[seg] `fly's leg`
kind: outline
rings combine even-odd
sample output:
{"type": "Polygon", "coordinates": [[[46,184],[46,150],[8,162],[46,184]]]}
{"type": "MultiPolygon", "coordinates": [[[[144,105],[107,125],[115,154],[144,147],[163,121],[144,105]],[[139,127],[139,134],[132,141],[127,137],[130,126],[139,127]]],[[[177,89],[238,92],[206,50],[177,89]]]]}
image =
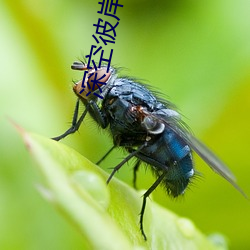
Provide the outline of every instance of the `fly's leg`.
{"type": "Polygon", "coordinates": [[[96,102],[95,103],[92,99],[91,102],[90,100],[88,104],[89,106],[88,112],[89,110],[89,112],[96,121],[103,129],[107,127],[108,123],[107,122],[106,116],[104,114],[100,109],[96,102]]]}
{"type": "Polygon", "coordinates": [[[92,112],[90,113],[96,115],[94,116],[97,122],[104,128],[108,125],[107,124],[104,114],[101,111],[97,105],[94,101],[90,101],[86,106],[86,108],[78,120],[79,104],[80,100],[78,99],[76,103],[71,127],[64,133],[61,135],[57,137],[51,138],[54,140],[58,141],[64,138],[70,134],[75,133],[79,128],[87,113],[88,112],[92,112]]]}
{"type": "MultiPolygon", "coordinates": [[[[137,172],[140,166],[141,162],[138,158],[133,168],[133,186],[136,190],[137,189],[136,184],[137,176],[137,172]]],[[[129,146],[127,149],[129,153],[131,153],[135,151],[133,148],[129,148],[129,146]]],[[[137,156],[139,155],[138,153],[137,156]]]]}
{"type": "Polygon", "coordinates": [[[137,160],[135,165],[133,169],[133,186],[136,190],[137,188],[136,186],[137,172],[141,163],[141,161],[139,160],[137,160]]]}
{"type": "Polygon", "coordinates": [[[140,146],[137,150],[135,150],[128,155],[125,159],[114,168],[107,181],[107,185],[108,184],[116,172],[127,162],[139,152],[148,144],[146,143],[144,143],[144,144],[140,146]]]}
{"type": "Polygon", "coordinates": [[[79,98],[76,103],[71,127],[64,133],[62,135],[52,138],[54,140],[58,141],[62,139],[70,134],[71,134],[77,131],[79,128],[82,122],[88,111],[88,108],[85,109],[78,121],[77,122],[78,117],[79,107],[79,98]]]}
{"type": "Polygon", "coordinates": [[[115,145],[110,149],[109,150],[97,163],[96,161],[96,165],[98,165],[111,153],[116,146],[115,145]]]}
{"type": "Polygon", "coordinates": [[[147,240],[146,234],[145,234],[143,226],[143,219],[146,206],[146,201],[147,197],[151,194],[162,181],[166,174],[166,172],[165,172],[161,175],[160,175],[150,188],[144,193],[143,197],[143,201],[141,210],[140,215],[140,229],[142,234],[144,238],[144,240],[147,240]]]}

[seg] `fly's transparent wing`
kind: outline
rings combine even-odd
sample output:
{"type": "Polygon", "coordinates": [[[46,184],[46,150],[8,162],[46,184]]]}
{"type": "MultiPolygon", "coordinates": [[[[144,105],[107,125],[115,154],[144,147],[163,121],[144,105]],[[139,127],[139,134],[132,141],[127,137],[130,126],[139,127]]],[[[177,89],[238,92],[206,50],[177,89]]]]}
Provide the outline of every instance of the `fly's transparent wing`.
{"type": "Polygon", "coordinates": [[[220,175],[235,187],[242,195],[248,199],[247,195],[245,194],[241,188],[237,185],[235,176],[233,174],[225,164],[209,149],[201,142],[187,131],[186,129],[181,126],[179,126],[176,123],[174,127],[170,125],[170,128],[180,136],[197,154],[211,167],[214,171],[220,175]]]}
{"type": "Polygon", "coordinates": [[[236,180],[235,176],[233,174],[230,170],[217,156],[200,141],[196,138],[190,134],[187,134],[184,139],[186,140],[186,141],[199,156],[216,172],[222,176],[226,179],[231,182],[235,182],[236,180]]]}
{"type": "Polygon", "coordinates": [[[209,149],[189,132],[184,123],[180,119],[177,115],[170,115],[170,112],[167,110],[163,110],[150,115],[152,116],[167,127],[174,131],[179,137],[189,145],[191,149],[197,153],[211,168],[213,170],[220,175],[230,183],[244,196],[248,199],[247,195],[243,191],[237,184],[235,176],[233,174],[225,164],[209,149]]]}

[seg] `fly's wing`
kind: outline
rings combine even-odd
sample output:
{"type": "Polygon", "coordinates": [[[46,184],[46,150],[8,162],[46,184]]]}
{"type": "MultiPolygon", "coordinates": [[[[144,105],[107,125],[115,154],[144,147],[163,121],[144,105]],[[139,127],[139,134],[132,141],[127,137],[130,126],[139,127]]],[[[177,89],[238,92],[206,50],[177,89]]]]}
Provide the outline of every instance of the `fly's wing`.
{"type": "Polygon", "coordinates": [[[186,134],[185,136],[181,136],[194,151],[210,166],[213,170],[224,178],[236,188],[241,194],[247,198],[248,198],[241,188],[237,185],[235,176],[233,174],[225,164],[209,149],[201,142],[196,138],[190,134],[186,134]]]}
{"type": "Polygon", "coordinates": [[[235,187],[241,194],[247,198],[249,198],[247,196],[242,190],[236,183],[236,179],[234,175],[222,161],[209,149],[201,142],[191,134],[185,126],[181,121],[179,116],[173,115],[168,115],[171,113],[167,110],[163,116],[164,111],[160,111],[160,113],[155,112],[153,115],[155,119],[158,119],[160,123],[161,122],[167,127],[168,127],[172,130],[183,140],[211,167],[214,171],[220,175],[235,187]]]}

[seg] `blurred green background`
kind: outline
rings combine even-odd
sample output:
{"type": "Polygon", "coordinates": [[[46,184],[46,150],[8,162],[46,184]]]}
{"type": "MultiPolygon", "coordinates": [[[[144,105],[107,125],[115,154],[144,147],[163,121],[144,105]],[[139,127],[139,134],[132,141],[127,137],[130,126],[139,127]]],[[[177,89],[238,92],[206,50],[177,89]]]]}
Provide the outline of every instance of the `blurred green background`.
{"type": "MultiPolygon", "coordinates": [[[[59,135],[69,127],[76,99],[72,91],[72,80],[82,79],[82,73],[70,70],[71,63],[89,52],[90,46],[96,43],[91,35],[96,31],[93,25],[100,16],[96,13],[101,9],[97,1],[61,1],[57,0],[19,1],[2,1],[0,3],[0,187],[0,249],[80,249],[82,244],[81,235],[50,205],[36,191],[35,186],[39,181],[39,175],[18,134],[8,120],[8,116],[26,129],[50,137],[59,135]]],[[[250,0],[172,1],[119,0],[125,6],[116,10],[121,23],[117,27],[117,34],[112,63],[127,68],[124,74],[143,79],[165,94],[179,107],[192,131],[228,164],[237,177],[239,185],[250,195],[249,177],[250,101],[250,0]]],[[[162,188],[154,192],[153,199],[182,216],[190,218],[206,235],[217,231],[227,236],[230,243],[230,249],[250,249],[250,203],[229,184],[209,169],[201,160],[196,157],[196,167],[203,177],[196,179],[184,197],[175,201],[166,196],[162,188]]],[[[91,119],[87,119],[78,132],[62,141],[95,162],[110,148],[112,142],[106,132],[98,130],[91,119]]],[[[154,180],[149,170],[142,168],[139,173],[138,187],[146,189],[154,180]]],[[[122,151],[117,150],[101,166],[106,169],[115,166],[124,156],[122,151]]],[[[132,162],[119,171],[117,177],[130,184],[132,183],[132,162]]]]}

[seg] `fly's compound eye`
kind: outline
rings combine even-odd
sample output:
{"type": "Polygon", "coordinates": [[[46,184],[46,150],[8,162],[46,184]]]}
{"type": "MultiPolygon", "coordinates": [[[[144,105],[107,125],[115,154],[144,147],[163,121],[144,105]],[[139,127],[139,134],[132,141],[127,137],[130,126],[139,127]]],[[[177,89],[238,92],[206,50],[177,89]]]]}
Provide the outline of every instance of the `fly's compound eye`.
{"type": "Polygon", "coordinates": [[[111,75],[111,73],[107,71],[107,67],[104,66],[96,70],[95,68],[88,69],[87,65],[82,62],[78,62],[76,61],[71,65],[71,69],[75,70],[79,70],[88,71],[84,73],[84,78],[83,80],[78,82],[73,88],[74,92],[79,96],[83,97],[84,99],[88,99],[87,97],[90,93],[95,91],[99,89],[101,92],[101,86],[106,84],[111,75]]]}
{"type": "Polygon", "coordinates": [[[88,86],[92,88],[92,90],[96,90],[100,87],[97,87],[104,84],[105,85],[109,78],[111,74],[109,71],[107,74],[106,69],[108,68],[100,68],[102,69],[95,70],[91,72],[91,69],[89,73],[88,72],[88,76],[87,83],[88,81],[88,86]]]}
{"type": "Polygon", "coordinates": [[[165,128],[165,125],[162,123],[158,121],[152,117],[146,116],[148,117],[145,117],[142,123],[143,125],[149,133],[154,134],[159,134],[163,132],[165,128]]]}

